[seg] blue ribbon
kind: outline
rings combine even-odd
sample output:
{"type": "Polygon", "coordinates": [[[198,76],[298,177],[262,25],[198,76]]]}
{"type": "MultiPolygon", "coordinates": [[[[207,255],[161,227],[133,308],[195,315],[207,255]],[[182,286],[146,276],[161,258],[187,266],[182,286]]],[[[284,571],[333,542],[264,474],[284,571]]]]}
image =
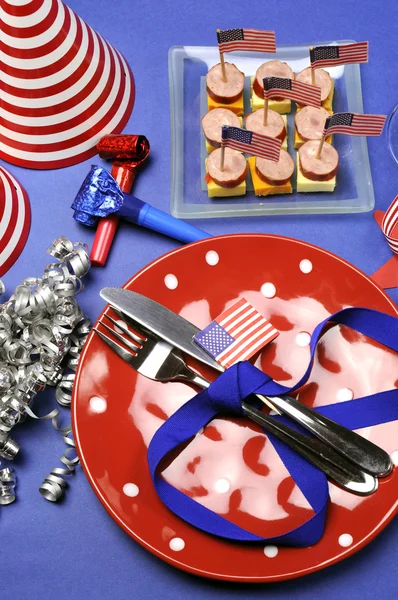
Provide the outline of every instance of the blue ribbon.
{"type": "MultiPolygon", "coordinates": [[[[316,346],[328,325],[343,324],[373,339],[398,352],[398,319],[380,312],[362,308],[349,308],[338,312],[319,324],[312,333],[310,346],[311,356],[306,372],[297,384],[289,388],[278,383],[248,362],[242,362],[230,368],[213,382],[208,389],[197,394],[172,415],[155,433],[148,448],[148,464],[155,489],[162,502],[173,512],[188,523],[211,534],[237,541],[273,541],[280,545],[307,546],[315,543],[323,536],[328,500],[328,484],[324,474],[272,435],[267,433],[281,459],[314,511],[314,515],[302,525],[277,537],[264,538],[251,533],[205,507],[167,483],[157,471],[159,465],[169,452],[191,439],[198,431],[218,415],[243,416],[242,401],[249,398],[252,405],[258,405],[258,400],[253,397],[254,393],[272,396],[294,392],[306,382],[311,372],[316,346]]],[[[345,402],[316,408],[320,413],[351,429],[358,429],[398,419],[398,388],[345,402]]],[[[276,416],[275,418],[293,426],[287,418],[276,416]]]]}
{"type": "Polygon", "coordinates": [[[137,223],[140,212],[145,203],[131,195],[124,194],[117,182],[108,171],[99,166],[94,165],[86,177],[81,186],[72,205],[75,220],[87,226],[94,226],[99,218],[107,217],[112,214],[116,213],[120,216],[132,222],[137,223]]]}

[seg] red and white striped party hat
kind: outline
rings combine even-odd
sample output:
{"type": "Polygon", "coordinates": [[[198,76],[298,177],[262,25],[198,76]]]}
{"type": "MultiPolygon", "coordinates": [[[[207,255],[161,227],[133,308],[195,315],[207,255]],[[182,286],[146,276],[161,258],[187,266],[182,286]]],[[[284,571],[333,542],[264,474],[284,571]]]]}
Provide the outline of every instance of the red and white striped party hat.
{"type": "Polygon", "coordinates": [[[4,275],[14,263],[22,251],[26,242],[29,233],[30,225],[30,209],[29,200],[26,192],[16,179],[5,169],[0,166],[0,277],[4,275]]]}
{"type": "Polygon", "coordinates": [[[127,122],[133,107],[135,94],[134,81],[131,71],[121,54],[92,29],[60,0],[0,0],[0,157],[13,164],[34,169],[47,169],[63,167],[78,163],[96,154],[96,144],[106,134],[121,132],[127,122]]]}

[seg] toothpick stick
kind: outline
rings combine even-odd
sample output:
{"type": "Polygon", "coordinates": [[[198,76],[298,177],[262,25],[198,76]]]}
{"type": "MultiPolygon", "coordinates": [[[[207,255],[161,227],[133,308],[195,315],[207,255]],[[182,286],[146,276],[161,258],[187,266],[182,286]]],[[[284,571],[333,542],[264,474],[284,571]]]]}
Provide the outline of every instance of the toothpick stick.
{"type": "Polygon", "coordinates": [[[264,108],[263,125],[265,126],[267,125],[268,113],[268,98],[265,98],[264,101],[264,108]]]}
{"type": "Polygon", "coordinates": [[[225,146],[221,146],[221,153],[220,170],[223,171],[224,171],[225,152],[225,146]]]}
{"type": "MultiPolygon", "coordinates": [[[[221,66],[222,72],[222,78],[223,82],[227,82],[227,77],[223,52],[220,51],[220,46],[218,46],[219,48],[219,53],[221,66]]],[[[217,34],[219,34],[220,30],[221,29],[217,29],[217,34]]]]}
{"type": "MultiPolygon", "coordinates": [[[[311,68],[311,83],[314,87],[316,85],[315,76],[315,69],[312,68],[312,65],[311,68]]],[[[313,48],[311,45],[310,50],[310,52],[313,48]]]]}
{"type": "Polygon", "coordinates": [[[320,143],[318,147],[318,150],[316,155],[316,159],[320,159],[322,150],[326,137],[325,135],[323,136],[322,137],[320,143]]]}

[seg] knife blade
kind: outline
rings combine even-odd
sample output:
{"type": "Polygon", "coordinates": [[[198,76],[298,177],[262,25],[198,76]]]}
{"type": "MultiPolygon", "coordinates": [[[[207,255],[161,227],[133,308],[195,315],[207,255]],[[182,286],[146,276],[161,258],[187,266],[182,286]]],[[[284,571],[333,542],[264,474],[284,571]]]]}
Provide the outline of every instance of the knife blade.
{"type": "Polygon", "coordinates": [[[157,336],[196,359],[220,372],[224,372],[224,368],[197,345],[193,340],[195,335],[200,332],[200,329],[179,315],[153,300],[136,292],[118,288],[107,287],[102,289],[100,293],[101,297],[157,336]]]}
{"type": "MultiPolygon", "coordinates": [[[[347,458],[366,472],[378,477],[387,476],[392,470],[392,464],[389,454],[381,448],[358,434],[325,417],[316,411],[289,396],[276,396],[270,397],[259,395],[257,396],[280,414],[281,411],[347,458]]],[[[164,306],[141,294],[120,288],[103,288],[100,293],[101,297],[158,337],[162,339],[203,363],[219,371],[224,372],[224,368],[197,346],[193,340],[194,336],[200,331],[196,326],[164,306]]]]}

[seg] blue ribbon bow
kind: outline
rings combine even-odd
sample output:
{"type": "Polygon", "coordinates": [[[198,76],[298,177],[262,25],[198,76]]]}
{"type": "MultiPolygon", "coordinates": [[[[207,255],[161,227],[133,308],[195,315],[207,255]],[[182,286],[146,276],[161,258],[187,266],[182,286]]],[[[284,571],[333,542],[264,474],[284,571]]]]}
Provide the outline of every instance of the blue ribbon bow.
{"type": "MultiPolygon", "coordinates": [[[[173,512],[185,521],[206,532],[232,540],[245,541],[273,541],[280,545],[307,546],[315,543],[323,536],[328,498],[328,482],[323,473],[272,435],[267,433],[279,456],[314,511],[314,515],[300,526],[277,537],[263,538],[242,528],[198,503],[166,482],[157,471],[159,464],[169,452],[190,439],[217,415],[243,416],[241,402],[249,397],[251,404],[256,405],[252,394],[257,393],[270,396],[294,392],[306,382],[310,374],[316,347],[328,324],[344,324],[398,352],[398,319],[380,312],[362,308],[349,308],[338,312],[319,324],[313,332],[310,345],[311,355],[308,367],[299,382],[290,388],[280,384],[248,362],[238,363],[217,378],[209,387],[192,398],[178,410],[157,430],[148,447],[148,464],[155,489],[162,502],[173,512]]],[[[358,429],[398,419],[398,388],[345,402],[316,408],[320,413],[351,429],[358,429]]],[[[288,418],[276,416],[274,418],[290,424],[288,418]]]]}

